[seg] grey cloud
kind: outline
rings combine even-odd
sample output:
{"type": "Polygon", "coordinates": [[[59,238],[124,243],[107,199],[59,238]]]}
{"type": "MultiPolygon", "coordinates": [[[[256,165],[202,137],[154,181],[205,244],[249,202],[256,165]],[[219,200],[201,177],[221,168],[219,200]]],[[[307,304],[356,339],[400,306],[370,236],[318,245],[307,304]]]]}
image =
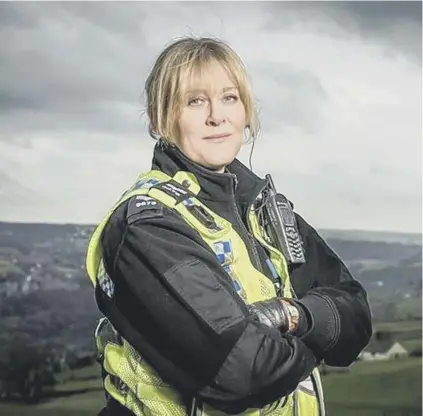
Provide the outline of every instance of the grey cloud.
{"type": "Polygon", "coordinates": [[[141,128],[135,121],[143,105],[141,94],[147,67],[146,62],[153,60],[145,45],[145,38],[141,28],[142,19],[138,20],[136,10],[124,5],[106,2],[93,4],[89,3],[47,3],[3,4],[0,12],[6,11],[1,20],[2,36],[0,43],[0,121],[2,128],[12,135],[24,130],[48,130],[63,129],[134,132],[141,128]]]}
{"type": "MultiPolygon", "coordinates": [[[[386,97],[392,96],[392,103],[364,114],[367,118],[390,117],[390,123],[408,127],[413,124],[412,118],[404,117],[394,123],[395,99],[405,108],[409,99],[416,99],[407,91],[418,67],[380,61],[366,62],[369,52],[363,44],[367,41],[385,45],[387,53],[402,53],[417,60],[416,45],[420,43],[421,17],[408,5],[396,9],[387,2],[368,6],[369,2],[297,2],[0,2],[0,163],[5,174],[0,173],[0,196],[11,198],[9,203],[0,205],[0,218],[30,218],[39,213],[39,219],[62,218],[96,218],[99,207],[114,198],[113,181],[117,184],[136,173],[141,162],[148,165],[150,158],[149,141],[137,142],[137,137],[145,136],[145,118],[138,119],[144,104],[141,95],[145,77],[166,36],[177,36],[190,32],[190,23],[197,32],[210,31],[210,35],[229,37],[248,56],[264,130],[263,141],[259,140],[252,166],[270,167],[268,150],[284,153],[288,164],[301,153],[302,145],[297,146],[298,152],[285,152],[291,141],[278,142],[279,136],[287,136],[286,128],[307,146],[310,134],[319,141],[319,147],[327,156],[312,155],[310,169],[290,174],[280,161],[272,162],[275,176],[285,192],[317,218],[319,209],[330,209],[330,217],[338,210],[341,225],[349,224],[350,219],[345,217],[344,209],[363,198],[363,218],[357,214],[356,223],[375,225],[366,210],[376,206],[390,206],[396,226],[405,222],[398,213],[403,200],[410,213],[420,212],[415,196],[421,194],[413,172],[404,172],[402,154],[392,156],[392,167],[385,159],[379,171],[369,169],[368,174],[343,165],[335,155],[343,145],[325,148],[330,142],[320,128],[331,100],[321,83],[325,81],[324,64],[320,67],[322,81],[316,76],[311,59],[308,67],[306,56],[302,63],[309,71],[279,61],[282,56],[270,57],[274,48],[268,47],[260,64],[254,48],[273,37],[254,31],[269,16],[267,30],[304,34],[305,29],[327,34],[329,39],[340,37],[355,39],[354,47],[362,48],[363,66],[367,64],[372,76],[386,63],[387,72],[386,83],[393,78],[406,88],[403,95],[394,88],[387,88],[386,97]],[[108,184],[102,193],[103,201],[98,200],[81,213],[80,200],[92,198],[97,190],[95,181],[108,184]],[[397,192],[401,200],[392,204],[392,192],[397,192]],[[327,159],[335,159],[334,164],[321,165],[327,159]],[[66,186],[58,185],[60,177],[65,178],[66,186]]],[[[351,72],[344,76],[345,86],[354,90],[356,81],[363,94],[369,87],[369,101],[375,100],[374,107],[379,103],[378,87],[372,92],[370,83],[351,72]]],[[[355,127],[353,113],[351,122],[360,134],[379,136],[389,123],[361,121],[355,127]]],[[[362,153],[351,151],[351,160],[360,165],[362,153]]],[[[357,101],[357,112],[367,108],[357,101]]],[[[318,146],[311,146],[309,151],[318,153],[318,146]]],[[[347,127],[339,126],[340,137],[347,127]]],[[[364,158],[363,165],[374,163],[364,158]]],[[[316,35],[316,46],[322,40],[316,35]]],[[[337,60],[336,49],[331,56],[337,60]]]]}
{"type": "Polygon", "coordinates": [[[45,196],[38,193],[35,195],[34,191],[27,186],[16,180],[6,173],[0,170],[0,198],[2,202],[0,210],[0,218],[6,217],[8,213],[7,208],[11,205],[16,209],[22,208],[27,210],[31,210],[37,216],[42,213],[36,213],[36,210],[42,208],[44,204],[50,202],[45,196]]]}
{"type": "Polygon", "coordinates": [[[269,129],[273,131],[280,131],[289,126],[299,126],[305,133],[312,134],[317,132],[322,121],[322,111],[325,103],[329,98],[320,81],[316,75],[310,71],[301,68],[297,68],[287,63],[267,63],[251,67],[252,73],[257,75],[254,86],[256,91],[260,91],[260,97],[258,97],[258,107],[264,113],[261,117],[263,125],[269,126],[269,129]]]}
{"type": "Polygon", "coordinates": [[[25,9],[25,13],[22,12],[22,3],[2,1],[0,4],[0,28],[3,29],[10,27],[17,28],[26,28],[24,29],[32,28],[36,26],[40,16],[36,11],[36,3],[27,3],[25,9]]]}
{"type": "Polygon", "coordinates": [[[355,16],[362,27],[368,30],[377,30],[379,26],[388,27],[394,22],[403,21],[403,22],[412,21],[422,24],[422,1],[353,1],[333,2],[330,7],[334,10],[345,11],[355,16]]]}
{"type": "Polygon", "coordinates": [[[415,1],[327,1],[318,2],[303,1],[299,2],[273,2],[267,3],[271,16],[262,30],[279,30],[283,28],[302,29],[307,28],[320,33],[345,37],[352,33],[359,35],[366,41],[378,43],[385,46],[385,53],[393,55],[400,53],[406,54],[410,58],[421,64],[422,50],[422,3],[415,1]]]}
{"type": "Polygon", "coordinates": [[[137,32],[140,28],[144,20],[143,9],[135,2],[93,2],[89,1],[71,2],[0,2],[0,27],[29,28],[33,28],[45,20],[57,19],[66,24],[69,31],[77,24],[84,22],[103,29],[109,33],[113,33],[119,35],[124,35],[133,32],[137,32]]]}
{"type": "Polygon", "coordinates": [[[80,20],[86,21],[96,27],[101,28],[108,33],[112,33],[120,37],[126,37],[129,35],[137,35],[141,29],[145,16],[141,7],[135,2],[94,2],[88,1],[86,2],[68,2],[60,3],[61,8],[80,20]]]}
{"type": "Polygon", "coordinates": [[[316,196],[319,194],[325,197],[331,197],[341,199],[343,202],[352,204],[360,203],[360,199],[363,198],[363,189],[366,195],[374,195],[381,201],[387,204],[392,203],[393,194],[391,189],[395,189],[395,197],[404,204],[410,204],[416,206],[421,205],[421,179],[411,169],[410,171],[402,170],[400,177],[396,172],[391,170],[388,166],[375,164],[367,166],[365,170],[360,173],[360,179],[364,182],[357,181],[357,175],[355,171],[347,170],[337,162],[328,162],[320,167],[319,174],[322,178],[332,178],[329,180],[323,180],[319,182],[321,187],[320,189],[309,190],[309,192],[316,192],[316,196]]]}
{"type": "MultiPolygon", "coordinates": [[[[239,13],[239,3],[193,2],[184,8],[173,8],[179,3],[125,2],[0,2],[0,22],[2,33],[0,40],[0,122],[2,129],[0,139],[17,137],[22,132],[55,130],[108,132],[136,134],[142,132],[145,121],[138,118],[144,106],[142,94],[144,80],[156,52],[148,48],[143,27],[147,9],[170,13],[180,20],[185,13],[233,14],[239,13]]],[[[254,91],[260,91],[259,104],[263,114],[262,121],[271,130],[291,125],[299,126],[309,134],[317,130],[323,105],[328,98],[319,81],[313,73],[283,64],[264,64],[250,68],[257,74],[254,91]]],[[[295,28],[297,24],[314,25],[319,28],[318,17],[330,15],[344,25],[359,21],[364,30],[385,35],[390,22],[420,22],[412,6],[399,7],[397,3],[387,2],[377,5],[367,2],[268,2],[258,6],[263,13],[270,10],[272,17],[266,30],[288,26],[295,28]]],[[[253,3],[242,4],[242,11],[255,7],[253,3]]]]}

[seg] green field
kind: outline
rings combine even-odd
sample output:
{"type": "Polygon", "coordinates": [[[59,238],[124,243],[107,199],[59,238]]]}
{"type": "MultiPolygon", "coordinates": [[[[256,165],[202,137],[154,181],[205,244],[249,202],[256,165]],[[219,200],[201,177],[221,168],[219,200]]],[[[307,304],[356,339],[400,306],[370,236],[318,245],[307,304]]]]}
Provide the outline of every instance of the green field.
{"type": "Polygon", "coordinates": [[[417,317],[422,317],[422,306],[421,297],[417,297],[419,298],[405,299],[397,303],[398,315],[404,317],[410,316],[417,317]]]}
{"type": "Polygon", "coordinates": [[[419,318],[414,320],[398,321],[394,322],[378,323],[376,324],[374,329],[380,331],[388,331],[395,334],[402,333],[407,333],[411,336],[416,333],[422,333],[422,322],[419,318]]]}
{"type": "Polygon", "coordinates": [[[323,378],[323,382],[326,394],[326,400],[328,408],[328,415],[342,415],[395,416],[404,416],[421,415],[422,403],[422,383],[421,376],[422,362],[421,358],[407,358],[398,360],[379,362],[358,362],[353,365],[349,374],[329,374],[323,378]]]}
{"type": "MultiPolygon", "coordinates": [[[[421,415],[422,392],[421,373],[422,362],[421,358],[408,358],[404,359],[382,362],[358,362],[353,365],[349,373],[337,374],[330,374],[323,377],[327,407],[327,416],[416,416],[421,415]]],[[[102,407],[104,401],[99,380],[95,378],[98,371],[97,367],[91,367],[70,373],[71,378],[62,384],[58,384],[55,389],[56,398],[35,406],[9,405],[0,405],[0,415],[5,416],[68,416],[72,415],[91,416],[96,415],[102,407]]]]}
{"type": "Polygon", "coordinates": [[[408,321],[402,321],[390,323],[380,323],[375,326],[375,331],[381,331],[390,332],[399,343],[411,353],[417,351],[421,351],[422,347],[422,325],[421,320],[410,320],[408,321]]]}
{"type": "MultiPolygon", "coordinates": [[[[348,372],[334,372],[323,376],[323,382],[327,407],[327,416],[420,416],[422,412],[422,357],[409,357],[402,359],[378,362],[356,362],[350,367],[348,372]]],[[[104,395],[99,378],[99,367],[95,365],[56,376],[58,382],[54,388],[50,399],[40,404],[33,406],[0,403],[0,415],[5,416],[69,416],[73,415],[92,416],[97,415],[104,404],[104,395]]],[[[399,322],[376,324],[375,331],[390,331],[410,352],[422,347],[422,329],[420,320],[411,320],[399,322]]]]}
{"type": "Polygon", "coordinates": [[[39,416],[43,415],[48,416],[69,416],[73,415],[90,416],[96,415],[101,409],[104,404],[104,395],[102,389],[101,382],[98,377],[99,371],[99,367],[96,365],[74,371],[59,377],[63,380],[57,384],[54,389],[53,396],[57,396],[43,403],[34,406],[30,406],[10,404],[0,404],[0,414],[3,416],[39,416]]]}

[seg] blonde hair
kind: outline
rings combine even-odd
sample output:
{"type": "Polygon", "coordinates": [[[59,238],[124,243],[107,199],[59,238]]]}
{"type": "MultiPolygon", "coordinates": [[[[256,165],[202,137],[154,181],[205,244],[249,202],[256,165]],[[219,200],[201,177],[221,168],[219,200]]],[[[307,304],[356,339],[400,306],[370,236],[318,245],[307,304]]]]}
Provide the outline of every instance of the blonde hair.
{"type": "Polygon", "coordinates": [[[177,123],[182,105],[182,98],[193,76],[200,75],[212,64],[218,63],[225,69],[239,91],[240,97],[246,112],[246,128],[248,132],[248,139],[253,140],[258,136],[260,126],[257,111],[254,105],[250,82],[246,69],[240,57],[229,45],[220,40],[207,37],[196,38],[190,36],[178,39],[167,46],[158,57],[146,81],[145,88],[150,135],[156,139],[162,139],[168,142],[173,142],[177,131],[177,123]]]}

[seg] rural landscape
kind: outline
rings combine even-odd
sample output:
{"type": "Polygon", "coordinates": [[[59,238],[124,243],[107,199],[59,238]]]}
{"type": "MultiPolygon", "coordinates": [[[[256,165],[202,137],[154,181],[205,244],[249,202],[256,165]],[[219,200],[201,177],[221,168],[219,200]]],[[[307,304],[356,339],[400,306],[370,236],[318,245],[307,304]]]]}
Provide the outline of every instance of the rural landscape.
{"type": "MultiPolygon", "coordinates": [[[[0,223],[0,414],[4,416],[17,415],[21,416],[96,415],[104,404],[104,397],[99,376],[100,371],[95,359],[93,333],[99,314],[95,306],[91,284],[85,273],[84,262],[85,250],[93,225],[8,223],[0,223]]],[[[375,329],[373,338],[356,362],[348,368],[322,367],[328,415],[363,416],[416,416],[422,414],[422,382],[421,378],[422,358],[422,251],[420,234],[410,234],[319,230],[331,246],[343,259],[356,277],[367,288],[372,308],[375,329]]]]}

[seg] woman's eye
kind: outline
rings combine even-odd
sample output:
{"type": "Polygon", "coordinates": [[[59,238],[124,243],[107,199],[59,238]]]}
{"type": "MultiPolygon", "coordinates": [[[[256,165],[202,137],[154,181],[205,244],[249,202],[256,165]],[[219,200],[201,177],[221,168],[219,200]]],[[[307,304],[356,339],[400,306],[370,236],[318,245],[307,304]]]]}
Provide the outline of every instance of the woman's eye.
{"type": "Polygon", "coordinates": [[[198,97],[197,98],[193,98],[189,100],[188,104],[191,106],[197,106],[202,104],[204,100],[202,98],[198,97]]]}
{"type": "Polygon", "coordinates": [[[228,95],[224,97],[224,100],[227,101],[231,102],[233,101],[237,101],[238,99],[239,98],[235,95],[228,95]]]}

